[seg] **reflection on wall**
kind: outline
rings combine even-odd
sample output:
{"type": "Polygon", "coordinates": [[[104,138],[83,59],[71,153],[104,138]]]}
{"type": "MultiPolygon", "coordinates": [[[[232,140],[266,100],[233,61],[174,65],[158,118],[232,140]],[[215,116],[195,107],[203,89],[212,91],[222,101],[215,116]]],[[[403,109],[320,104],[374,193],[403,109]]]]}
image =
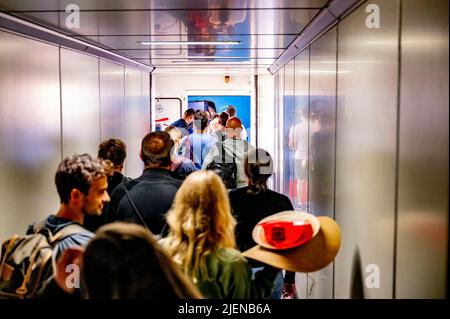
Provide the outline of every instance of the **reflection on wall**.
{"type": "Polygon", "coordinates": [[[311,121],[310,144],[310,162],[309,166],[310,174],[310,184],[309,199],[311,211],[316,215],[325,215],[333,217],[334,180],[335,126],[334,97],[326,96],[311,96],[311,108],[310,117],[311,121]]]}
{"type": "Polygon", "coordinates": [[[403,1],[403,24],[400,29],[399,1],[375,0],[383,13],[383,28],[369,29],[365,27],[366,12],[364,4],[310,46],[311,54],[302,53],[283,67],[275,76],[275,100],[277,104],[275,115],[277,160],[275,179],[276,190],[289,196],[298,210],[305,207],[313,214],[335,217],[342,230],[341,249],[333,264],[313,274],[296,274],[297,291],[302,298],[445,298],[448,287],[448,66],[448,1],[403,1]],[[305,204],[297,182],[301,176],[302,157],[306,157],[307,177],[309,182],[305,204]],[[401,77],[399,73],[399,33],[401,29],[402,42],[401,77]],[[400,89],[400,101],[397,95],[400,89]]]}
{"type": "Polygon", "coordinates": [[[61,158],[60,113],[59,88],[58,47],[47,45],[0,31],[0,240],[4,240],[9,236],[15,233],[23,234],[28,224],[36,218],[41,218],[58,207],[58,199],[53,182],[55,169],[61,158]]]}
{"type": "MultiPolygon", "coordinates": [[[[178,25],[181,24],[182,33],[186,33],[186,37],[164,37],[164,41],[175,41],[206,42],[203,44],[188,45],[187,55],[186,58],[195,58],[195,61],[215,61],[210,59],[216,57],[218,61],[225,62],[248,61],[250,56],[251,39],[250,35],[250,17],[249,12],[245,10],[248,6],[247,0],[210,0],[207,2],[208,10],[189,10],[185,11],[177,10],[155,16],[158,20],[156,24],[156,35],[167,33],[178,34],[180,30],[177,31],[178,25]],[[239,45],[221,44],[208,44],[207,42],[213,42],[232,41],[240,41],[239,45]],[[241,59],[226,59],[226,57],[241,57],[241,59]],[[226,8],[240,8],[240,10],[226,10],[226,8]],[[231,50],[231,48],[242,48],[242,50],[231,50]],[[206,59],[199,59],[204,56],[206,59]]],[[[158,50],[155,55],[182,54],[182,47],[174,45],[166,47],[166,50],[158,50]],[[171,51],[167,50],[170,47],[171,51]]]]}
{"type": "MultiPolygon", "coordinates": [[[[47,44],[4,32],[0,32],[0,214],[0,240],[4,239],[15,233],[23,234],[30,223],[55,213],[60,204],[54,183],[54,177],[57,167],[63,156],[87,152],[95,156],[102,129],[102,139],[117,137],[123,138],[129,149],[126,165],[131,176],[136,177],[142,172],[142,163],[138,154],[142,137],[149,131],[149,76],[139,71],[131,71],[132,76],[125,77],[124,67],[113,64],[112,68],[102,68],[99,74],[99,59],[47,44]],[[103,98],[100,97],[99,82],[101,76],[103,80],[103,98]],[[99,111],[99,100],[103,108],[99,111]]],[[[103,67],[111,62],[103,61],[103,67]]]]}
{"type": "Polygon", "coordinates": [[[91,154],[95,154],[100,141],[99,98],[99,79],[98,58],[80,54],[72,51],[61,49],[61,93],[63,109],[62,116],[63,138],[63,157],[76,153],[82,153],[87,152],[91,154]]]}

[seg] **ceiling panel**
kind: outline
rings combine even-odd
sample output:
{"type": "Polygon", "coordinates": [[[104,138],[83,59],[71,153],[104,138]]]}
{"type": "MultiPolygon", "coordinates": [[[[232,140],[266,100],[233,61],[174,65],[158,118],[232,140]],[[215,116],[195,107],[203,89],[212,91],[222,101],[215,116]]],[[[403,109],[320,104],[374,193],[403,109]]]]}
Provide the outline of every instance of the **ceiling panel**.
{"type": "Polygon", "coordinates": [[[227,8],[231,9],[238,8],[263,9],[265,10],[273,8],[299,8],[303,9],[314,8],[322,8],[327,2],[327,0],[225,0],[132,0],[79,0],[75,1],[71,0],[2,0],[1,5],[6,8],[12,10],[63,10],[67,5],[75,3],[79,6],[81,10],[122,10],[126,9],[149,10],[171,10],[194,9],[209,9],[213,7],[227,8]]]}
{"type": "Polygon", "coordinates": [[[69,14],[65,12],[66,6],[75,2],[72,0],[0,0],[0,9],[14,15],[61,31],[72,36],[97,44],[107,49],[133,58],[142,63],[151,63],[158,68],[178,67],[182,64],[189,64],[193,67],[200,67],[199,62],[204,62],[208,66],[216,65],[223,69],[226,62],[228,67],[242,68],[242,64],[253,66],[256,71],[271,64],[295,38],[327,2],[327,0],[131,0],[77,0],[76,4],[80,7],[80,27],[74,29],[67,26],[66,21],[69,14]],[[142,41],[178,42],[170,45],[143,45],[142,41]],[[206,42],[213,42],[239,41],[239,44],[210,44],[206,42]],[[186,44],[193,41],[202,42],[196,45],[186,44]]]}

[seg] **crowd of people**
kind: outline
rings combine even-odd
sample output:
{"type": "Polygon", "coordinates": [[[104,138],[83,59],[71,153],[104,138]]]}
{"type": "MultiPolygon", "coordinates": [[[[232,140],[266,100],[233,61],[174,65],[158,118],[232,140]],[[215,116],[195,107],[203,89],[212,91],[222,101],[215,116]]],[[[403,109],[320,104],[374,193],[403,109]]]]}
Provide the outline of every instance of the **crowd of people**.
{"type": "Polygon", "coordinates": [[[125,143],[117,138],[101,142],[96,159],[88,154],[75,155],[65,158],[58,167],[55,180],[61,204],[57,213],[30,225],[27,233],[32,234],[44,227],[54,234],[70,225],[82,226],[76,231],[57,242],[54,249],[54,273],[40,288],[37,296],[43,298],[245,298],[276,298],[292,296],[295,292],[294,272],[287,271],[283,282],[282,268],[245,258],[242,253],[256,244],[252,238],[252,230],[262,218],[283,211],[293,210],[290,200],[285,196],[268,189],[267,182],[272,173],[273,165],[272,158],[267,151],[253,147],[241,138],[242,122],[235,116],[220,114],[216,124],[211,124],[204,111],[194,112],[187,110],[182,120],[163,131],[151,132],[143,138],[139,155],[144,164],[143,174],[134,180],[122,174],[127,154],[125,143]],[[221,147],[233,157],[237,167],[237,188],[227,189],[221,177],[206,167],[221,147]],[[80,265],[81,273],[80,286],[67,287],[68,265],[80,265]],[[191,134],[186,133],[189,121],[193,121],[195,131],[191,134]],[[209,126],[209,134],[204,134],[209,126]]]}

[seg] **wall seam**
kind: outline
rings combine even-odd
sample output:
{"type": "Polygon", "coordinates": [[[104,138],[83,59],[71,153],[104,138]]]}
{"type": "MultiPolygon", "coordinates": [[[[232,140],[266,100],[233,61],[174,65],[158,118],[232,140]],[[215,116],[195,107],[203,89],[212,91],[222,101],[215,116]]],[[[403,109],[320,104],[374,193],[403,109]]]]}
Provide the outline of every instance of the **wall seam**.
{"type": "Polygon", "coordinates": [[[401,57],[402,49],[402,10],[403,4],[402,0],[399,0],[398,4],[399,16],[398,43],[398,57],[397,64],[398,62],[397,95],[397,107],[396,130],[396,148],[395,171],[395,183],[394,218],[394,236],[393,259],[393,289],[392,293],[393,299],[396,299],[396,276],[397,266],[396,268],[397,260],[397,246],[398,236],[397,232],[398,228],[399,183],[399,170],[400,148],[400,122],[401,100],[401,86],[402,64],[402,55],[401,57]]]}
{"type": "Polygon", "coordinates": [[[153,77],[153,75],[151,74],[149,74],[149,104],[148,106],[150,111],[149,114],[150,114],[149,131],[152,131],[153,116],[152,111],[153,98],[152,95],[153,77]]]}
{"type": "MultiPolygon", "coordinates": [[[[311,98],[311,88],[310,90],[311,82],[311,45],[307,45],[308,51],[308,126],[307,151],[308,149],[307,158],[307,180],[306,197],[307,195],[306,202],[306,208],[308,212],[311,212],[310,203],[309,191],[310,191],[310,162],[311,151],[310,149],[311,145],[310,140],[311,136],[311,132],[310,128],[311,120],[310,104],[311,98]]],[[[307,279],[306,283],[307,289],[307,299],[310,299],[309,278],[309,273],[307,273],[307,279]]]]}
{"type": "Polygon", "coordinates": [[[123,120],[124,118],[123,124],[124,140],[127,141],[127,137],[126,120],[127,109],[126,96],[126,68],[127,67],[123,66],[123,120]]]}
{"type": "Polygon", "coordinates": [[[255,75],[254,78],[254,86],[255,106],[255,123],[256,121],[254,128],[255,126],[255,143],[257,149],[258,147],[258,137],[259,109],[258,105],[259,101],[259,95],[258,84],[259,86],[258,79],[258,75],[255,75]]]}
{"type": "Polygon", "coordinates": [[[61,52],[61,46],[59,46],[58,49],[58,59],[59,69],[58,67],[59,73],[59,90],[60,110],[60,149],[61,161],[63,160],[64,156],[64,151],[63,128],[63,113],[62,92],[62,73],[61,52]]]}
{"type": "Polygon", "coordinates": [[[101,76],[100,62],[100,58],[97,58],[98,64],[98,100],[99,122],[99,142],[101,142],[102,136],[102,131],[101,110],[101,80],[100,76],[101,76]]]}
{"type": "MultiPolygon", "coordinates": [[[[339,58],[339,22],[336,27],[336,46],[335,69],[335,116],[334,123],[335,121],[334,136],[334,176],[333,199],[333,219],[336,220],[336,189],[337,181],[336,183],[337,169],[337,131],[338,125],[337,127],[338,119],[338,72],[339,66],[338,62],[339,58]]],[[[335,261],[333,261],[333,269],[332,292],[332,299],[335,299],[335,261]]]]}

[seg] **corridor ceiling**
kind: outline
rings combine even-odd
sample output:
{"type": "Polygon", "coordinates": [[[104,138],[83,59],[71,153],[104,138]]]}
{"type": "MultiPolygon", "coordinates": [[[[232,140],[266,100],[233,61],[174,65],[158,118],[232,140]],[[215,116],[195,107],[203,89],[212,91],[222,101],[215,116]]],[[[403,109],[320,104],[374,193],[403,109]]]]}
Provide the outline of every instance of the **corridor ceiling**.
{"type": "Polygon", "coordinates": [[[328,0],[40,0],[0,0],[0,11],[57,30],[73,37],[87,41],[145,64],[152,64],[156,67],[155,74],[203,74],[213,73],[244,74],[268,74],[267,69],[320,10],[327,5],[328,0]],[[79,7],[79,26],[76,25],[70,7],[71,3],[79,7]],[[177,42],[170,44],[157,44],[145,45],[140,42],[177,42]],[[229,45],[228,41],[236,41],[240,44],[229,45]],[[200,44],[188,44],[195,41],[200,44]],[[214,44],[204,42],[220,42],[214,44]]]}

